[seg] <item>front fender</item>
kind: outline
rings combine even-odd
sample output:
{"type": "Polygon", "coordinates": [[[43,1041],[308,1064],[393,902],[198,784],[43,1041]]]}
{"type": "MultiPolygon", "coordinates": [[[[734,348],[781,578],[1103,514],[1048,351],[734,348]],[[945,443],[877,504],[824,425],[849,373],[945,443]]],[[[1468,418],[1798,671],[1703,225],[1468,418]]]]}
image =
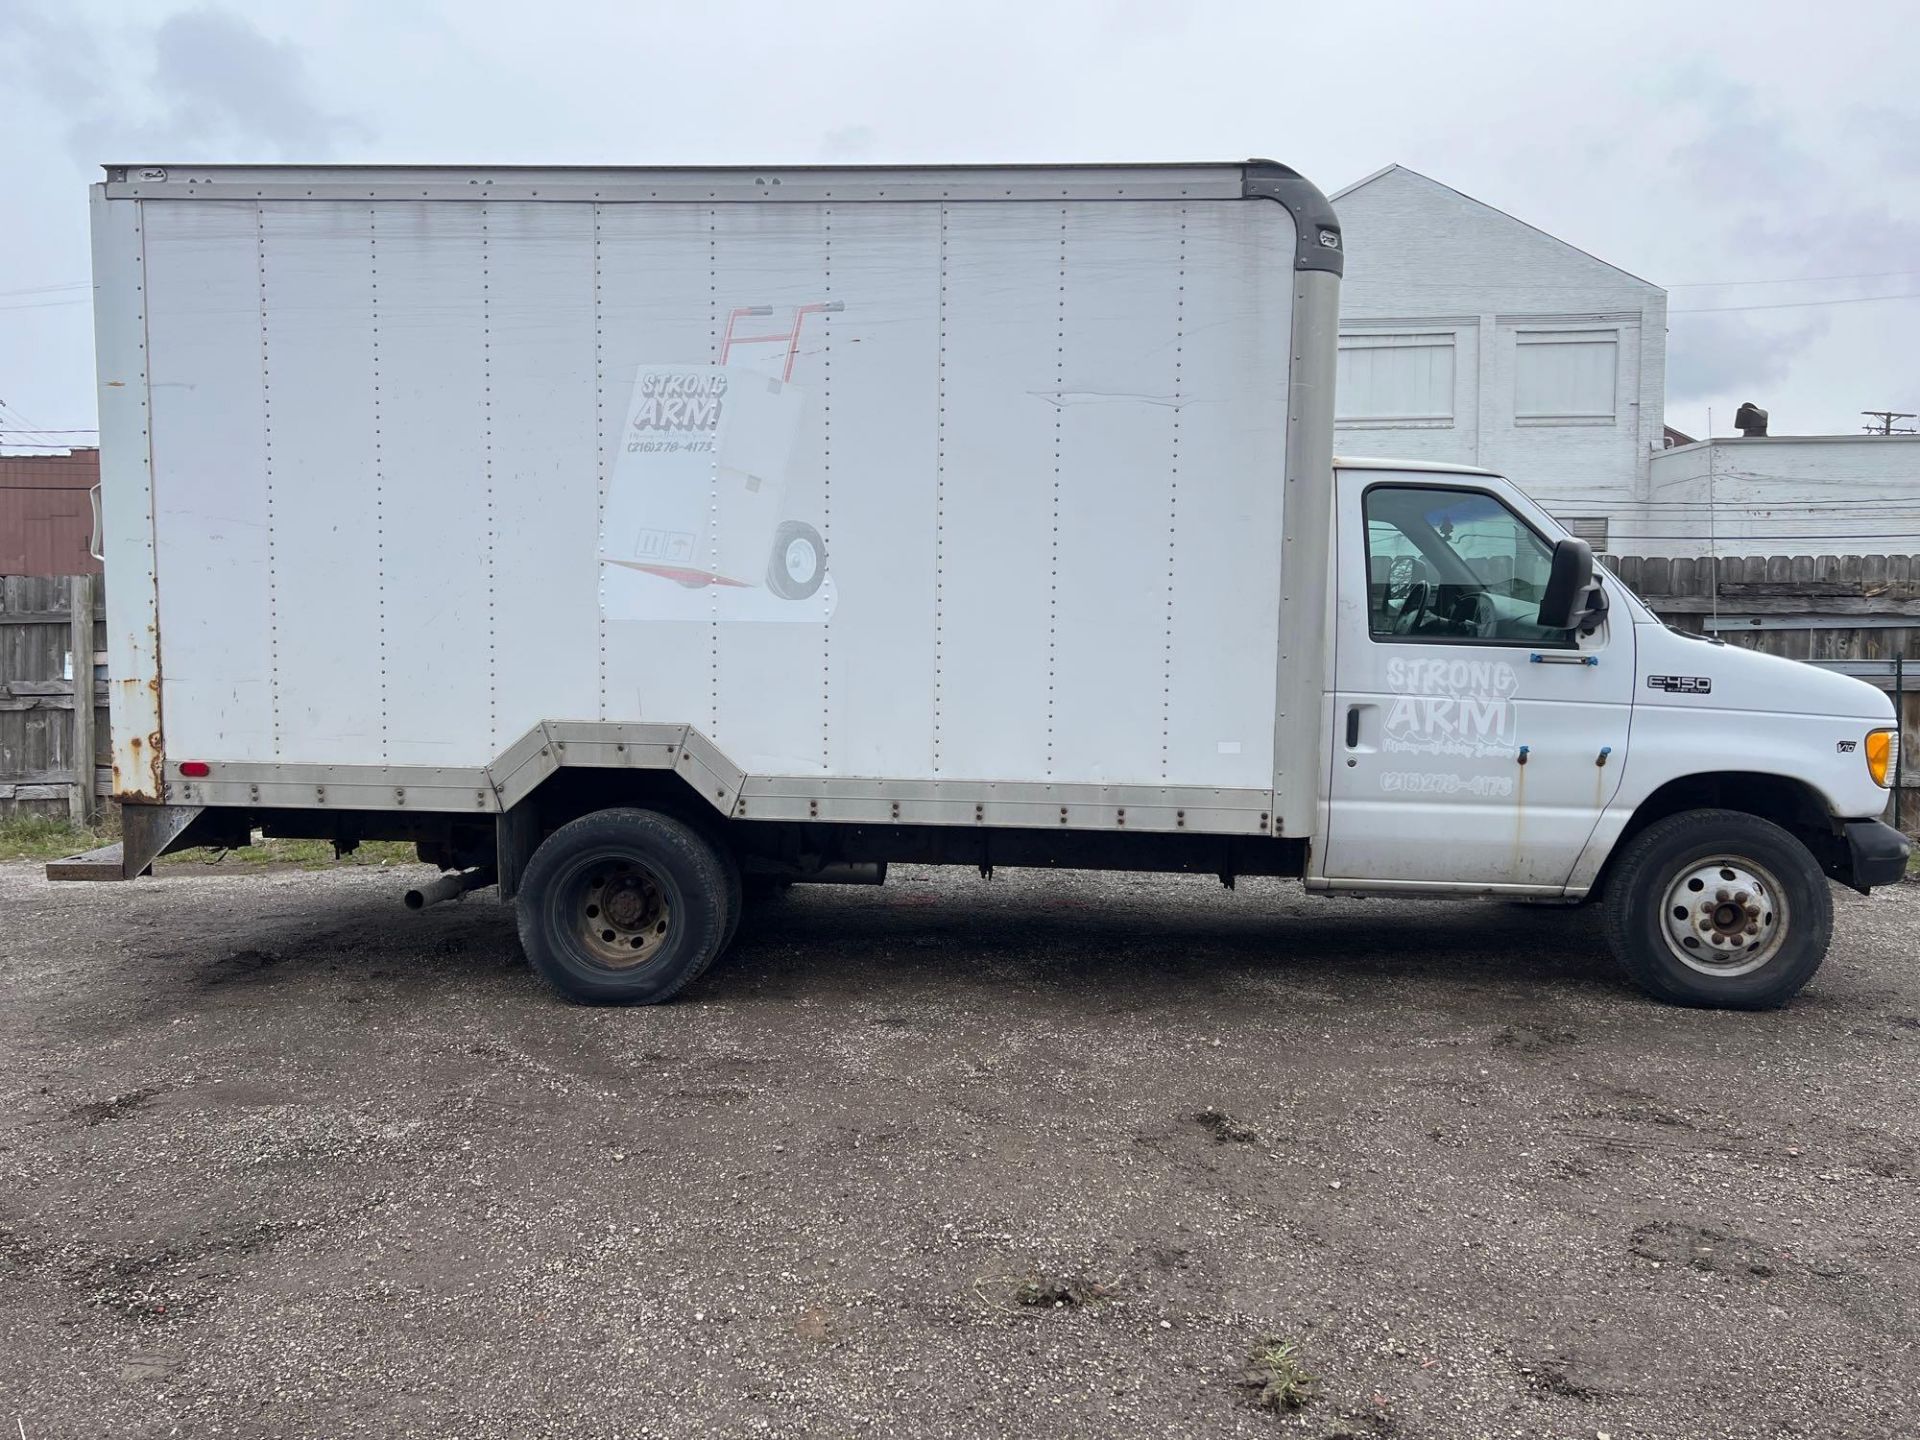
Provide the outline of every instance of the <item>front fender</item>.
{"type": "MultiPolygon", "coordinates": [[[[1889,794],[1868,774],[1864,756],[1866,733],[1884,723],[1862,718],[1635,705],[1620,787],[1604,810],[1568,880],[1568,894],[1585,895],[1643,803],[1676,780],[1710,781],[1730,775],[1764,776],[1801,787],[1815,796],[1826,819],[1834,822],[1879,816],[1889,794]]],[[[1738,809],[1737,785],[1723,803],[1738,809]]]]}

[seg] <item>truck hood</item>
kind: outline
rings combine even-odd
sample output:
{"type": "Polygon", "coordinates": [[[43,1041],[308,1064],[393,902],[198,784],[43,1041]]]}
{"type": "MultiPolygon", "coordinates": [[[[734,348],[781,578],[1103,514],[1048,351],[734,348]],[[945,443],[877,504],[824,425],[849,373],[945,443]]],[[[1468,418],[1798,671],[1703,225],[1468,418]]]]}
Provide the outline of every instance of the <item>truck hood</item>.
{"type": "Polygon", "coordinates": [[[1636,703],[1701,710],[1739,710],[1893,723],[1893,703],[1885,693],[1861,680],[1812,665],[1679,632],[1656,622],[1636,625],[1637,684],[1636,703]]]}

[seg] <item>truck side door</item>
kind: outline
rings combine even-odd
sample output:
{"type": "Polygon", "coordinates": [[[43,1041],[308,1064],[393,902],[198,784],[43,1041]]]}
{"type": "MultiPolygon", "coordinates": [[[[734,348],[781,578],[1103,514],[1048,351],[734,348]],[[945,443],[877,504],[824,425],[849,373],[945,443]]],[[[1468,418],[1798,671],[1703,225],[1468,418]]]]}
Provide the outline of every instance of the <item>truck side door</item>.
{"type": "Polygon", "coordinates": [[[1336,506],[1338,535],[1333,746],[1327,850],[1318,877],[1334,883],[1387,882],[1542,889],[1562,887],[1622,772],[1633,689],[1633,626],[1625,620],[1584,635],[1539,626],[1538,607],[1551,566],[1552,543],[1496,485],[1476,477],[1342,471],[1336,506]]]}

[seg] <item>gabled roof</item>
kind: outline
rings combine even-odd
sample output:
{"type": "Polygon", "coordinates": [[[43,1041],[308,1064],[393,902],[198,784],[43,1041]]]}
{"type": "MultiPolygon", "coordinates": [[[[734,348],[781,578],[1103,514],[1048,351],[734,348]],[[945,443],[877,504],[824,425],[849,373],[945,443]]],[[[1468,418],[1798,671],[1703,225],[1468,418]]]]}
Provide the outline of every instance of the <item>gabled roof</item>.
{"type": "Polygon", "coordinates": [[[1334,192],[1329,198],[1336,204],[1347,196],[1396,172],[1409,176],[1447,192],[1463,201],[1526,229],[1638,283],[1660,289],[1654,283],[1630,272],[1487,203],[1401,164],[1395,163],[1384,167],[1334,192]]]}

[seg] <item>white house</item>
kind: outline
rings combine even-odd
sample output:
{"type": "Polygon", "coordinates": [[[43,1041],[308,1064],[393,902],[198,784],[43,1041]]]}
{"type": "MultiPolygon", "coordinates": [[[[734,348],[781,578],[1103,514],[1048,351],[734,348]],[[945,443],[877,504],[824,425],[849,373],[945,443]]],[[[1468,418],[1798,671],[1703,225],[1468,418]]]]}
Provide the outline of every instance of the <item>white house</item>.
{"type": "Polygon", "coordinates": [[[1588,539],[1605,541],[1605,523],[1648,497],[1649,462],[1663,446],[1666,298],[1665,291],[1534,227],[1403,166],[1394,164],[1334,194],[1347,252],[1337,384],[1338,447],[1343,453],[1406,456],[1480,465],[1505,473],[1588,539]]]}

